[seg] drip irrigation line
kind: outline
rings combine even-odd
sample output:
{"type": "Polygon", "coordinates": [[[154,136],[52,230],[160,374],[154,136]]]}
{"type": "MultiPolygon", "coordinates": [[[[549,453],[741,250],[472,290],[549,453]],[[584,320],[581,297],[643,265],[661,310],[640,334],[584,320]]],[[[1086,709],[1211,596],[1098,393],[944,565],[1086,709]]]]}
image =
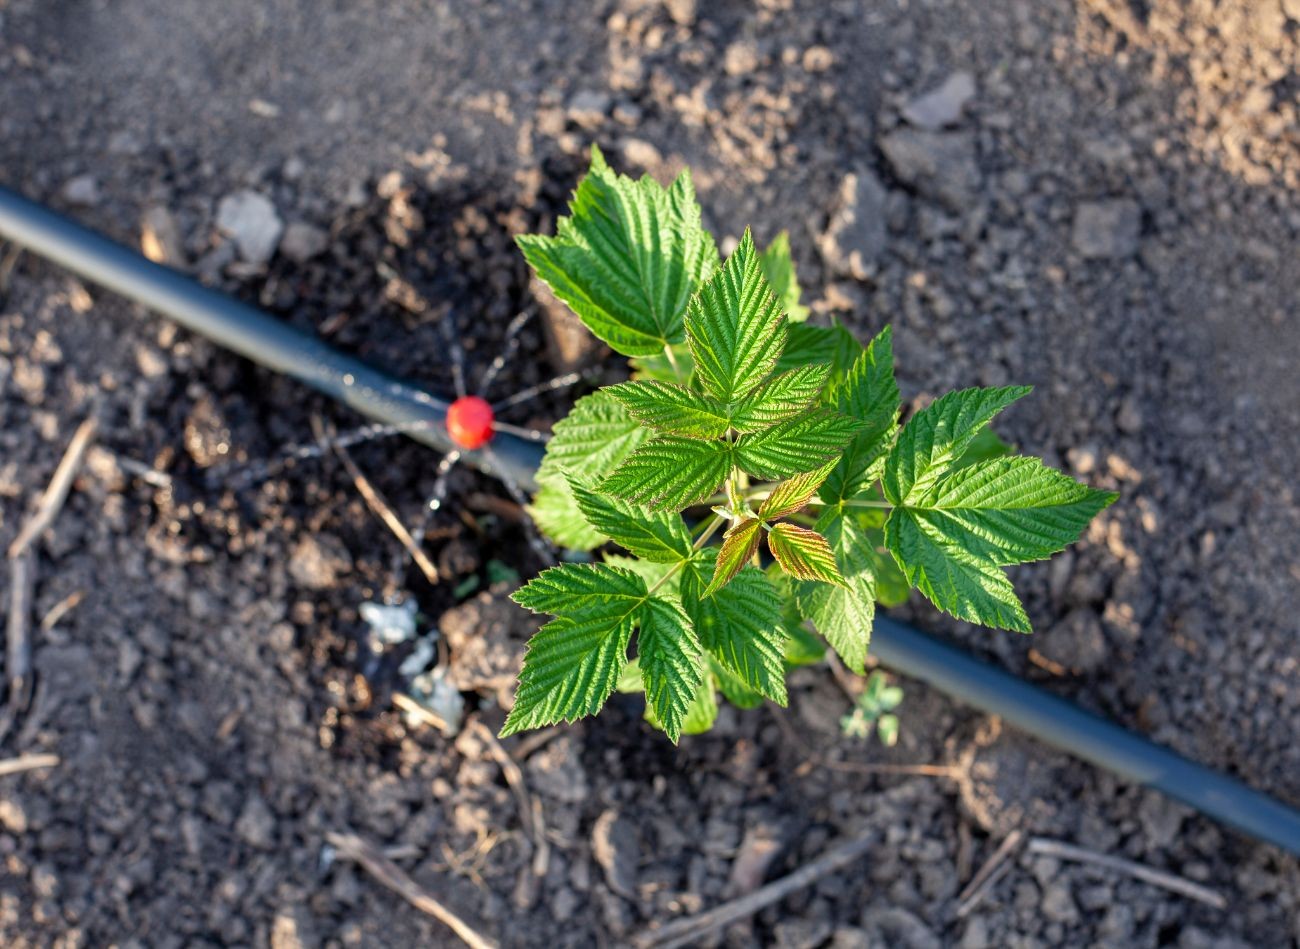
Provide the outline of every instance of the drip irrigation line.
{"type": "MultiPolygon", "coordinates": [[[[410,437],[445,452],[454,449],[442,425],[448,403],[376,370],[309,335],[159,265],[0,186],[0,236],[155,311],[257,363],[298,380],[383,423],[413,427],[410,437]]],[[[1156,789],[1230,826],[1300,856],[1300,812],[1228,776],[1191,761],[1013,675],[885,616],[877,616],[872,636],[872,651],[883,663],[901,674],[926,682],[961,702],[1000,716],[1020,730],[1132,782],[1156,789]]],[[[491,474],[508,476],[529,489],[544,447],[501,431],[491,441],[493,464],[483,452],[465,452],[466,459],[491,474]]]]}
{"type": "MultiPolygon", "coordinates": [[[[186,328],[258,364],[295,379],[379,422],[408,429],[411,438],[445,453],[455,449],[446,432],[445,417],[448,403],[335,349],[318,338],[196,282],[7,189],[0,187],[0,236],[87,279],[164,315],[186,328]]],[[[538,447],[508,433],[499,433],[492,443],[498,465],[527,489],[533,488],[538,447]]],[[[498,471],[480,451],[466,451],[463,460],[492,475],[498,471]]]]}

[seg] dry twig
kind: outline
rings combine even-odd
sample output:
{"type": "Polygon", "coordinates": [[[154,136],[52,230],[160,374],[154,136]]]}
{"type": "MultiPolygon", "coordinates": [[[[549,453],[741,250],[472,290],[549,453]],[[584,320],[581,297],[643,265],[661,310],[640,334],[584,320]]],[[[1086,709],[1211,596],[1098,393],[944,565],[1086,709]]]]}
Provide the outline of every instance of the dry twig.
{"type": "Polygon", "coordinates": [[[420,886],[378,848],[357,835],[331,833],[326,835],[327,842],[336,850],[338,857],[357,862],[381,884],[400,896],[420,911],[432,916],[448,926],[467,945],[477,949],[495,949],[496,945],[482,936],[420,886]]]}
{"type": "Polygon", "coordinates": [[[1219,910],[1227,909],[1227,901],[1221,894],[1212,889],[1171,873],[1121,858],[1092,851],[1060,841],[1040,837],[1030,838],[1028,845],[1029,852],[1059,859],[1095,865],[1121,873],[1200,902],[1219,910]]]}
{"type": "Polygon", "coordinates": [[[533,798],[525,783],[522,771],[515,759],[509,754],[489,728],[480,721],[474,720],[470,724],[487,746],[490,753],[497,762],[516,800],[524,829],[534,844],[532,867],[533,873],[539,877],[544,876],[549,866],[549,847],[540,802],[533,798]]]}
{"type": "Polygon", "coordinates": [[[0,718],[0,741],[5,738],[15,722],[29,705],[32,688],[30,625],[37,566],[33,546],[42,533],[52,524],[62,509],[80,466],[97,428],[96,420],[92,417],[78,427],[39,502],[36,510],[27,521],[9,548],[7,554],[10,565],[10,597],[6,628],[6,672],[9,694],[4,714],[0,718]]]}
{"type": "Polygon", "coordinates": [[[53,754],[28,754],[5,760],[0,760],[0,776],[11,775],[28,771],[54,767],[60,764],[60,758],[53,754]]]}
{"type": "Polygon", "coordinates": [[[726,927],[749,916],[861,858],[874,843],[874,833],[867,833],[841,843],[800,869],[753,892],[707,911],[641,934],[634,942],[639,949],[666,949],[699,942],[707,934],[726,927]]]}
{"type": "Polygon", "coordinates": [[[979,869],[958,897],[957,917],[962,918],[969,914],[984,898],[992,888],[1011,868],[1010,858],[1023,839],[1023,832],[1017,828],[1009,833],[991,856],[979,869]]]}
{"type": "Polygon", "coordinates": [[[339,441],[330,437],[325,440],[331,445],[363,499],[371,510],[393,533],[431,584],[437,584],[439,580],[437,569],[387,502],[361,471],[345,446],[339,441]]]}
{"type": "Polygon", "coordinates": [[[393,705],[397,708],[413,717],[424,724],[433,726],[447,736],[453,736],[455,732],[447,721],[405,693],[395,692],[392,696],[393,705]]]}

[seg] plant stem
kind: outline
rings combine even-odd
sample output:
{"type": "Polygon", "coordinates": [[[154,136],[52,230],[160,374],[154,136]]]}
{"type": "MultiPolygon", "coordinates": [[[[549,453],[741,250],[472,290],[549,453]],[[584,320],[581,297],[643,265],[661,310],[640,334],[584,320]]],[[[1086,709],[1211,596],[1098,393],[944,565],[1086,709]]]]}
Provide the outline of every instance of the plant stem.
{"type": "MultiPolygon", "coordinates": [[[[692,550],[697,551],[703,548],[722,524],[724,519],[720,515],[715,515],[707,528],[693,544],[692,550]]],[[[647,591],[647,597],[653,594],[681,569],[687,563],[687,559],[679,561],[647,591]]]]}
{"type": "Polygon", "coordinates": [[[676,379],[680,382],[686,382],[683,378],[675,356],[672,351],[671,344],[665,344],[664,351],[667,361],[676,379]]]}

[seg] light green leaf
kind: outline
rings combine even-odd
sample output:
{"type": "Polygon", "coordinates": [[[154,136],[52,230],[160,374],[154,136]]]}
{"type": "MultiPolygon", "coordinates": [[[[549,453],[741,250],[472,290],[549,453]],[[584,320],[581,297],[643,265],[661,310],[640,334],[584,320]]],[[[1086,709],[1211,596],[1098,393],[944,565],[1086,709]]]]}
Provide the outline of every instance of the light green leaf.
{"type": "Polygon", "coordinates": [[[762,267],[774,295],[780,303],[782,310],[791,323],[800,323],[806,320],[809,313],[808,308],[800,304],[801,289],[798,283],[794,263],[791,255],[788,232],[782,230],[763,252],[761,258],[762,267]]]}
{"type": "Polygon", "coordinates": [[[902,505],[925,493],[964,452],[975,437],[999,411],[1031,391],[1030,387],[1012,386],[992,389],[973,388],[948,393],[914,416],[904,427],[886,461],[883,478],[886,497],[895,505],[902,505]]]}
{"type": "Polygon", "coordinates": [[[728,702],[740,709],[752,709],[760,707],[764,701],[764,696],[751,688],[738,676],[715,658],[709,655],[708,659],[714,680],[728,702]]]}
{"type": "Polygon", "coordinates": [[[924,512],[900,507],[891,512],[885,531],[887,545],[910,584],[920,590],[934,605],[958,618],[988,626],[1027,633],[1031,631],[1029,620],[1009,580],[999,565],[981,553],[973,553],[963,545],[964,538],[945,534],[941,526],[924,519],[924,512]]]}
{"type": "Polygon", "coordinates": [[[628,356],[651,356],[682,337],[682,319],[689,299],[717,266],[717,252],[712,238],[703,228],[689,173],[685,170],[667,190],[647,175],[636,181],[613,172],[593,145],[590,169],[579,184],[570,203],[570,216],[558,219],[556,236],[524,235],[516,239],[531,267],[561,300],[568,304],[593,333],[617,351],[628,356]]]}
{"type": "Polygon", "coordinates": [[[768,535],[769,549],[785,572],[796,579],[846,585],[837,567],[835,557],[826,540],[820,533],[783,521],[773,526],[768,535]]]}
{"type": "MultiPolygon", "coordinates": [[[[675,572],[676,563],[655,562],[625,555],[606,553],[603,557],[603,562],[614,567],[618,567],[631,572],[640,577],[649,589],[654,588],[659,583],[658,592],[667,595],[675,593],[678,589],[679,573],[675,572]]],[[[897,571],[892,559],[887,557],[888,563],[897,571]]]]}
{"type": "Polygon", "coordinates": [[[632,615],[604,614],[557,618],[544,626],[529,641],[512,709],[501,732],[502,737],[524,730],[596,714],[604,704],[618,682],[633,628],[632,615]]]}
{"type": "Polygon", "coordinates": [[[694,373],[694,364],[688,348],[683,342],[669,347],[674,357],[670,360],[665,352],[643,357],[634,357],[629,360],[633,381],[657,381],[684,384],[688,384],[694,373]]]}
{"type": "Polygon", "coordinates": [[[702,441],[673,435],[661,435],[652,439],[629,455],[601,484],[600,490],[633,501],[639,502],[652,509],[669,507],[677,511],[701,501],[716,492],[731,468],[732,449],[727,443],[702,441]]]}
{"type": "Polygon", "coordinates": [[[769,521],[795,513],[805,507],[814,496],[831,470],[838,462],[832,460],[821,467],[795,476],[777,485],[760,505],[758,513],[762,519],[769,521]]]}
{"type": "Polygon", "coordinates": [[[697,377],[708,394],[729,405],[751,390],[771,372],[785,342],[786,322],[764,276],[748,229],[736,250],[690,302],[685,320],[687,339],[695,364],[697,377]]]}
{"type": "Polygon", "coordinates": [[[964,467],[981,461],[985,461],[1014,454],[1016,447],[1006,442],[995,432],[991,426],[986,426],[980,430],[957,461],[953,463],[953,468],[964,467]]]}
{"type": "Polygon", "coordinates": [[[875,579],[872,570],[872,549],[864,532],[852,520],[837,515],[834,509],[828,509],[819,520],[818,526],[826,535],[847,586],[838,586],[806,581],[795,584],[800,612],[812,622],[850,670],[863,674],[875,612],[875,579]]]}
{"type": "Polygon", "coordinates": [[[711,580],[701,595],[705,598],[709,597],[724,586],[747,564],[757,551],[762,533],[762,522],[756,518],[746,518],[735,523],[728,529],[718,552],[715,570],[711,580]]]}
{"type": "MultiPolygon", "coordinates": [[[[692,620],[697,636],[708,653],[745,686],[783,705],[787,702],[783,658],[786,637],[781,625],[781,601],[761,570],[751,566],[744,567],[731,582],[708,598],[703,597],[705,579],[713,570],[711,551],[704,551],[683,570],[681,588],[683,606],[692,620]]],[[[735,702],[724,679],[722,687],[729,700],[735,702]]]]}
{"type": "Polygon", "coordinates": [[[823,388],[830,373],[829,365],[815,364],[800,367],[776,374],[753,390],[732,407],[731,426],[741,432],[758,431],[776,422],[798,414],[811,408],[823,388]]]}
{"type": "Polygon", "coordinates": [[[605,475],[652,434],[637,423],[618,400],[603,392],[597,392],[578,400],[567,416],[556,425],[537,476],[539,488],[528,511],[541,530],[558,545],[574,549],[590,550],[604,542],[604,537],[592,529],[578,507],[566,478],[566,472],[588,479],[605,475]]]}
{"type": "Polygon", "coordinates": [[[730,426],[730,414],[727,407],[706,396],[698,394],[683,385],[653,381],[623,383],[603,390],[621,401],[633,418],[664,432],[698,438],[718,438],[727,433],[730,426]]]}
{"type": "Polygon", "coordinates": [[[680,515],[651,512],[640,505],[615,497],[600,494],[577,478],[570,478],[570,486],[580,510],[595,530],[634,554],[649,561],[672,563],[687,559],[692,554],[692,542],[689,532],[680,515]]]}
{"type": "Polygon", "coordinates": [[[839,453],[855,434],[859,423],[827,409],[815,409],[779,423],[764,431],[742,436],[736,444],[736,463],[749,474],[762,479],[781,479],[817,468],[839,453]]]}
{"type": "Polygon", "coordinates": [[[690,707],[704,681],[702,652],[691,630],[689,617],[677,603],[658,597],[650,597],[642,609],[637,644],[638,657],[648,707],[653,708],[656,720],[673,742],[677,741],[690,707]]]}
{"type": "Polygon", "coordinates": [[[1047,558],[1075,541],[1089,522],[1118,496],[1090,488],[1049,467],[1035,457],[1017,456],[978,462],[953,471],[907,505],[917,518],[931,527],[930,534],[949,537],[973,553],[1003,566],[1047,558]]]}
{"type": "Polygon", "coordinates": [[[775,367],[778,372],[813,363],[829,364],[835,374],[845,373],[864,349],[851,332],[838,323],[829,328],[796,323],[788,327],[786,345],[775,367]]]}

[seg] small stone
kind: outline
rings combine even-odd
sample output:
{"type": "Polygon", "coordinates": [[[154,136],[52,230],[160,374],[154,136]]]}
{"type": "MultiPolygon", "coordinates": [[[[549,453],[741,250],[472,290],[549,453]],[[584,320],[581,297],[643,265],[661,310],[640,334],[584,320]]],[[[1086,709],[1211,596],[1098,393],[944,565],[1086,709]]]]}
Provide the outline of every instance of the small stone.
{"type": "Polygon", "coordinates": [[[328,247],[328,236],[322,229],[300,222],[293,222],[286,229],[280,243],[280,252],[293,262],[302,264],[322,253],[328,247]]]}
{"type": "Polygon", "coordinates": [[[862,168],[843,178],[839,192],[839,202],[821,243],[821,251],[829,267],[836,272],[859,280],[866,279],[874,273],[876,262],[885,248],[887,239],[885,206],[887,194],[884,188],[868,169],[862,168]]]}
{"type": "Polygon", "coordinates": [[[1048,659],[1064,667],[1073,674],[1082,675],[1096,671],[1105,663],[1109,655],[1109,649],[1100,618],[1095,611],[1089,608],[1080,607],[1072,611],[1058,624],[1038,640],[1041,652],[1048,659]]]}
{"type": "Polygon", "coordinates": [[[529,784],[544,796],[565,804],[581,804],[590,794],[586,773],[571,737],[565,736],[553,741],[540,751],[531,756],[528,761],[529,784]]]}
{"type": "Polygon", "coordinates": [[[604,871],[606,880],[612,892],[629,899],[635,899],[636,874],[639,862],[639,847],[634,826],[613,810],[607,810],[597,819],[592,832],[592,854],[604,871]]]}
{"type": "Polygon", "coordinates": [[[314,590],[328,589],[334,585],[339,576],[352,570],[352,558],[341,542],[330,535],[306,536],[296,546],[290,556],[288,567],[291,577],[302,586],[314,590]]]}
{"type": "Polygon", "coordinates": [[[609,111],[612,101],[610,95],[602,91],[590,90],[579,90],[570,99],[567,106],[567,113],[570,120],[585,128],[592,128],[602,123],[609,111]]]}
{"type": "Polygon", "coordinates": [[[904,909],[893,907],[867,909],[862,916],[862,928],[867,932],[870,945],[888,946],[897,949],[940,949],[941,943],[938,937],[920,918],[904,909]]]}
{"type": "Polygon", "coordinates": [[[1079,911],[1069,885],[1063,881],[1058,880],[1045,888],[1040,906],[1044,917],[1050,921],[1068,924],[1077,921],[1079,917],[1079,911]]]}
{"type": "Polygon", "coordinates": [[[1084,257],[1090,259],[1121,259],[1132,256],[1138,247],[1141,216],[1138,204],[1130,199],[1111,199],[1102,201],[1083,203],[1076,208],[1072,230],[1072,243],[1075,250],[1084,257]]]}
{"type": "Polygon", "coordinates": [[[62,197],[71,204],[90,207],[98,204],[101,197],[98,181],[88,173],[71,178],[64,186],[62,190],[62,197]]]}
{"type": "Polygon", "coordinates": [[[274,842],[275,817],[261,795],[253,794],[247,800],[234,828],[240,839],[254,848],[269,850],[274,842]]]}
{"type": "Polygon", "coordinates": [[[752,42],[744,41],[737,41],[728,46],[724,54],[724,69],[727,74],[733,76],[739,76],[751,73],[757,69],[760,63],[760,58],[758,50],[752,42]]]}
{"type": "Polygon", "coordinates": [[[975,158],[975,141],[969,133],[937,132],[900,128],[880,139],[880,146],[894,173],[905,183],[915,188],[921,195],[938,202],[954,212],[963,212],[973,203],[982,179],[975,158]]]}
{"type": "Polygon", "coordinates": [[[951,75],[938,87],[908,102],[902,109],[903,118],[914,127],[930,131],[936,131],[946,126],[953,125],[959,120],[966,105],[974,96],[977,90],[974,78],[969,72],[959,71],[951,75]]]}
{"type": "Polygon", "coordinates": [[[233,239],[241,258],[250,263],[263,264],[270,260],[276,249],[283,231],[283,224],[270,200],[257,192],[247,189],[225,196],[218,205],[216,224],[220,231],[233,239]]]}
{"type": "Polygon", "coordinates": [[[630,164],[648,170],[658,167],[663,161],[661,153],[653,144],[640,138],[628,137],[622,140],[622,150],[624,158],[630,164]]]}
{"type": "Polygon", "coordinates": [[[187,257],[179,229],[171,212],[165,207],[155,205],[146,210],[141,221],[141,237],[140,242],[142,253],[151,261],[176,268],[184,268],[187,263],[187,257]]]}
{"type": "Polygon", "coordinates": [[[1123,433],[1134,434],[1140,431],[1143,426],[1143,420],[1141,412],[1136,401],[1131,395],[1123,399],[1116,416],[1116,424],[1123,433]]]}
{"type": "Polygon", "coordinates": [[[805,50],[802,57],[803,68],[810,73],[820,73],[829,70],[834,63],[835,59],[834,55],[830,49],[824,46],[816,45],[805,50]]]}

